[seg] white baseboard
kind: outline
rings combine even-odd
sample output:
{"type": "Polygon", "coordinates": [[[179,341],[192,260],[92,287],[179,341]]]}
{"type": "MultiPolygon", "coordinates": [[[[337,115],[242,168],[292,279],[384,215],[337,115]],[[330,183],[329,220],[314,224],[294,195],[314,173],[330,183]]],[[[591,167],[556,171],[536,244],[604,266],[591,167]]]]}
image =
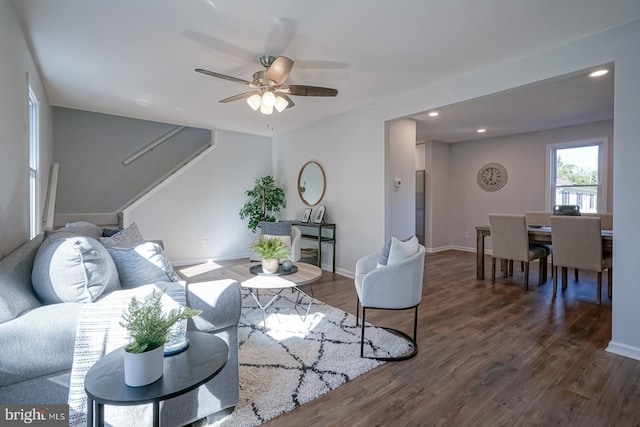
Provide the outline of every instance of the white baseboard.
{"type": "Polygon", "coordinates": [[[617,342],[613,341],[610,341],[606,351],[619,355],[623,356],[637,360],[640,360],[640,348],[617,342]]]}

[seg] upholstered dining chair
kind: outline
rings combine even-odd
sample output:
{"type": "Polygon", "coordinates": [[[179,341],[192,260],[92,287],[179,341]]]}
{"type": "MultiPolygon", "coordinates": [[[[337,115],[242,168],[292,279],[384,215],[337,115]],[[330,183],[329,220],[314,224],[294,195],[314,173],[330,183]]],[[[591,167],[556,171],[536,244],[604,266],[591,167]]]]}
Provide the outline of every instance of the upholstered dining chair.
{"type": "Polygon", "coordinates": [[[608,269],[608,293],[610,298],[612,291],[612,252],[603,249],[602,245],[601,224],[601,219],[597,217],[581,217],[553,216],[551,220],[552,243],[554,248],[553,266],[554,272],[554,285],[553,296],[557,295],[557,267],[562,267],[562,288],[566,290],[567,282],[567,268],[583,269],[597,272],[597,303],[601,305],[602,272],[608,269]]]}
{"type": "Polygon", "coordinates": [[[505,271],[505,277],[512,273],[512,261],[520,261],[524,263],[524,273],[525,289],[528,289],[529,279],[529,263],[534,260],[539,259],[539,285],[546,281],[547,248],[541,245],[530,244],[528,234],[525,215],[507,214],[489,214],[489,218],[492,246],[492,283],[495,283],[496,265],[496,260],[500,259],[508,261],[505,271]]]}
{"type": "MultiPolygon", "coordinates": [[[[553,216],[581,216],[582,214],[578,205],[557,205],[553,207],[553,216]]],[[[579,269],[575,268],[574,271],[575,280],[577,281],[579,278],[579,269]]],[[[553,271],[552,274],[555,275],[555,271],[553,271]]],[[[552,260],[552,266],[553,264],[553,258],[552,260]]]]}
{"type": "Polygon", "coordinates": [[[416,355],[418,350],[417,337],[417,330],[418,308],[422,298],[424,264],[426,251],[424,246],[418,244],[416,238],[415,243],[416,252],[401,259],[390,261],[385,265],[380,265],[381,257],[381,252],[368,255],[358,260],[356,264],[355,277],[355,284],[357,296],[356,327],[359,321],[360,305],[362,305],[362,320],[360,357],[386,361],[396,361],[408,359],[416,355]],[[403,310],[414,309],[413,336],[392,328],[384,328],[408,341],[411,345],[409,351],[402,355],[391,357],[365,356],[364,353],[366,313],[368,309],[393,310],[403,310]]]}

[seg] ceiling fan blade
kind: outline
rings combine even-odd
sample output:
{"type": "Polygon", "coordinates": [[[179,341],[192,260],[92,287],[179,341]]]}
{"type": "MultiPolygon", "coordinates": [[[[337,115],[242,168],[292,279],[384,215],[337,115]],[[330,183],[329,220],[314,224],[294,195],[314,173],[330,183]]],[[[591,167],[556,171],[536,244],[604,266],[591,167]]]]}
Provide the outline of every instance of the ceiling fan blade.
{"type": "Polygon", "coordinates": [[[258,93],[259,92],[252,91],[251,92],[247,92],[239,94],[223,99],[218,102],[222,103],[226,103],[235,101],[248,98],[254,94],[258,93]]]}
{"type": "Polygon", "coordinates": [[[294,62],[290,59],[283,56],[278,56],[273,62],[266,71],[265,76],[266,79],[275,82],[276,85],[282,85],[289,75],[293,66],[294,62]]]}
{"type": "Polygon", "coordinates": [[[319,87],[314,86],[298,85],[292,85],[281,88],[282,91],[290,95],[299,96],[337,96],[338,90],[333,88],[319,87]]]}
{"type": "Polygon", "coordinates": [[[238,78],[218,73],[203,69],[195,69],[196,72],[204,74],[210,76],[230,81],[247,85],[248,85],[252,82],[238,78]]]}

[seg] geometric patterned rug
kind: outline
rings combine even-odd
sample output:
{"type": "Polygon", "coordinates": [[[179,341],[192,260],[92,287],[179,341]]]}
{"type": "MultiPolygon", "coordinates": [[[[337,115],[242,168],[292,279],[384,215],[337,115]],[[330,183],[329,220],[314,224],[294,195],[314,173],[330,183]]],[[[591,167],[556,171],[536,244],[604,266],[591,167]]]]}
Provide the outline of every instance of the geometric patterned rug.
{"type": "MultiPolygon", "coordinates": [[[[310,313],[305,317],[306,306],[296,306],[296,294],[284,291],[279,299],[267,310],[266,330],[263,326],[263,313],[250,294],[243,290],[243,305],[239,328],[239,357],[240,399],[233,413],[211,424],[201,420],[193,426],[257,426],[281,414],[292,410],[340,386],[385,362],[360,358],[360,327],[355,327],[355,316],[314,299],[310,313]]],[[[400,355],[408,350],[408,343],[383,329],[367,325],[365,348],[365,354],[392,356],[400,355]]],[[[260,300],[263,304],[270,299],[270,295],[261,293],[260,300]]],[[[308,305],[309,299],[304,296],[303,303],[308,305]]]]}

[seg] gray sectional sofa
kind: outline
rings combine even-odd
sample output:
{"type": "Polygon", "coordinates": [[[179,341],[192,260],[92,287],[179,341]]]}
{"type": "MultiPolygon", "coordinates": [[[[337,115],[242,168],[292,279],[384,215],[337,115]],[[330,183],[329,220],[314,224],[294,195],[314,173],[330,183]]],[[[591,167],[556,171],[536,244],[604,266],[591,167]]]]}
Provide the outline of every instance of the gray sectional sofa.
{"type": "MultiPolygon", "coordinates": [[[[0,404],[46,404],[67,403],[77,321],[83,306],[92,302],[43,302],[42,291],[35,292],[31,277],[40,279],[47,274],[33,272],[34,264],[43,263],[35,258],[42,243],[53,238],[97,243],[97,239],[87,237],[82,241],[80,230],[66,230],[68,234],[61,233],[44,238],[40,235],[25,243],[0,261],[0,361],[0,404]]],[[[166,401],[162,408],[161,421],[163,425],[180,426],[222,411],[227,412],[237,404],[239,396],[238,367],[238,325],[241,307],[241,292],[237,282],[230,280],[217,280],[209,282],[187,284],[187,304],[194,308],[202,310],[202,314],[189,321],[188,329],[208,332],[218,336],[227,342],[230,350],[228,363],[216,377],[199,388],[179,397],[166,401]]],[[[104,287],[105,292],[110,292],[114,284],[104,287]]],[[[89,299],[97,299],[101,296],[89,295],[89,299]]],[[[83,292],[95,288],[84,287],[83,292]]],[[[96,273],[86,269],[88,275],[96,273]]],[[[114,292],[119,292],[119,282],[114,292]]],[[[136,285],[129,283],[129,288],[136,285]]]]}

